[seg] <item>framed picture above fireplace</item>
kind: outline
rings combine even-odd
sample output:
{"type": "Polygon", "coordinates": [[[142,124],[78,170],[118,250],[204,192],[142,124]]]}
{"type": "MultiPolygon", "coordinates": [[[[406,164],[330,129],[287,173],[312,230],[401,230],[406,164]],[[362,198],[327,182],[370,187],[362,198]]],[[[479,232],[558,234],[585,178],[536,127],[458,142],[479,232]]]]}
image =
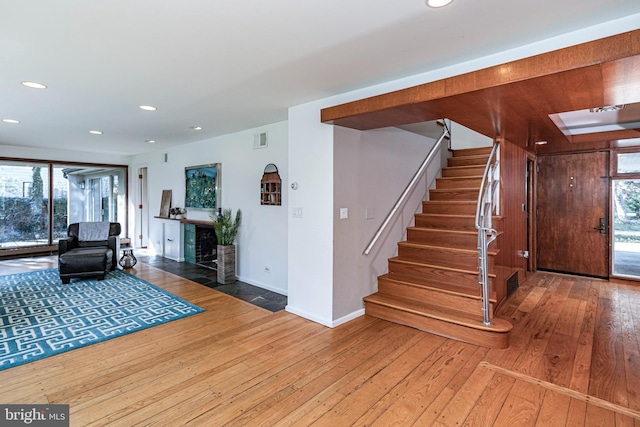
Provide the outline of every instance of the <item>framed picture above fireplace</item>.
{"type": "Polygon", "coordinates": [[[187,167],[185,169],[185,183],[186,187],[185,196],[185,207],[194,209],[217,209],[219,206],[221,174],[221,163],[211,164],[187,167]]]}

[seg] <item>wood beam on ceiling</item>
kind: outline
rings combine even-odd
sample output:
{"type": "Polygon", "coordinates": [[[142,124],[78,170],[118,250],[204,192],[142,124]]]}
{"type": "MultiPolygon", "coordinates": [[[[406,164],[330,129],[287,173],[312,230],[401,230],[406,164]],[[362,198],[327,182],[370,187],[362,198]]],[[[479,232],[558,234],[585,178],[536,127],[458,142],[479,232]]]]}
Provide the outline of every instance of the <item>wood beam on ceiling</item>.
{"type": "Polygon", "coordinates": [[[613,104],[640,102],[640,30],[629,32],[441,80],[324,109],[321,113],[321,122],[362,130],[366,130],[447,118],[492,138],[499,136],[532,150],[535,141],[545,140],[558,145],[570,144],[570,140],[551,121],[549,114],[572,111],[613,104]]]}

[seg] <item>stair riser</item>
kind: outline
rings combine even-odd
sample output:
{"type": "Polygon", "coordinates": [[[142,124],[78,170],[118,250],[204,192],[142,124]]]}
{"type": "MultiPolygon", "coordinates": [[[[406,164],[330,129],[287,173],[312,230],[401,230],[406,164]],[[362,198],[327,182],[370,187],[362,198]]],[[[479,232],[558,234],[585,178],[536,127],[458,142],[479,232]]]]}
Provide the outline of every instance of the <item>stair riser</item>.
{"type": "Polygon", "coordinates": [[[391,278],[421,284],[428,285],[430,280],[434,280],[446,283],[454,283],[458,285],[475,291],[479,288],[477,271],[477,267],[472,272],[462,272],[443,269],[428,265],[411,264],[404,263],[391,259],[389,262],[389,274],[391,278]]]}
{"type": "Polygon", "coordinates": [[[448,189],[440,191],[432,190],[429,191],[429,200],[442,201],[452,200],[459,201],[473,201],[477,202],[479,192],[479,188],[477,189],[448,189]]]}
{"type": "Polygon", "coordinates": [[[439,203],[432,201],[423,201],[423,206],[422,213],[449,214],[475,215],[477,203],[476,202],[452,203],[439,203]]]}
{"type": "Polygon", "coordinates": [[[483,147],[463,149],[453,151],[453,157],[479,156],[489,156],[492,150],[492,145],[487,147],[483,147]]]}
{"type": "MultiPolygon", "coordinates": [[[[446,230],[423,228],[409,228],[407,231],[407,241],[413,243],[429,244],[434,246],[449,247],[474,250],[477,250],[477,233],[469,234],[452,233],[446,230]]],[[[496,250],[496,241],[493,241],[489,246],[490,250],[496,250]]]]}
{"type": "Polygon", "coordinates": [[[475,222],[475,217],[464,217],[436,216],[420,214],[415,214],[415,227],[436,228],[440,228],[449,230],[470,231],[476,231],[475,222]]]}
{"type": "MultiPolygon", "coordinates": [[[[411,286],[380,279],[378,287],[378,292],[425,302],[432,305],[436,305],[447,309],[456,310],[461,312],[468,316],[482,320],[482,302],[480,298],[473,298],[460,295],[445,293],[439,290],[424,287],[411,286]]],[[[490,313],[492,318],[493,308],[493,304],[490,304],[490,313]]]]}
{"type": "MultiPolygon", "coordinates": [[[[450,248],[442,248],[420,247],[400,245],[398,249],[398,257],[403,260],[425,263],[432,265],[469,270],[477,269],[478,264],[478,256],[477,252],[462,252],[458,250],[450,248]]],[[[488,271],[493,271],[494,263],[494,256],[488,256],[488,271]]]]}
{"type": "Polygon", "coordinates": [[[482,178],[466,177],[456,177],[452,178],[436,178],[436,189],[457,189],[476,188],[480,188],[482,180],[482,178]]]}
{"type": "Polygon", "coordinates": [[[407,230],[407,242],[429,244],[436,246],[440,246],[453,247],[473,250],[477,248],[477,234],[466,234],[452,233],[445,230],[422,228],[411,228],[407,230]]]}
{"type": "Polygon", "coordinates": [[[401,324],[416,328],[437,335],[458,340],[485,347],[506,349],[509,345],[509,333],[485,331],[454,324],[441,320],[423,316],[372,303],[365,303],[365,313],[371,316],[401,324]]]}
{"type": "Polygon", "coordinates": [[[475,176],[482,176],[484,173],[485,165],[478,165],[476,166],[469,166],[454,168],[443,168],[441,172],[443,177],[452,177],[475,176]]]}
{"type": "Polygon", "coordinates": [[[447,160],[447,166],[451,167],[464,166],[476,166],[481,165],[485,166],[488,160],[488,156],[484,157],[452,157],[447,160]]]}

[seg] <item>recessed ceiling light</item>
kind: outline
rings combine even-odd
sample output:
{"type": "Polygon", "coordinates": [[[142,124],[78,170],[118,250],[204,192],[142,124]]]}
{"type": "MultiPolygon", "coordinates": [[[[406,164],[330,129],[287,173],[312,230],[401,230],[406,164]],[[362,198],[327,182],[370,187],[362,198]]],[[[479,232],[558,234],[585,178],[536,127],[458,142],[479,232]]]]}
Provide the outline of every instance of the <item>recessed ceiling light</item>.
{"type": "Polygon", "coordinates": [[[35,82],[27,81],[22,81],[21,84],[26,87],[37,89],[43,89],[47,88],[47,86],[43,84],[35,82]]]}
{"type": "Polygon", "coordinates": [[[6,119],[2,119],[2,122],[12,124],[16,124],[20,123],[19,120],[12,119],[8,119],[8,118],[6,119]]]}
{"type": "Polygon", "coordinates": [[[89,133],[91,134],[98,135],[102,135],[103,133],[102,131],[94,130],[90,130],[89,133]]]}
{"type": "Polygon", "coordinates": [[[156,111],[157,109],[157,107],[146,105],[140,105],[139,108],[146,111],[156,111]]]}
{"type": "Polygon", "coordinates": [[[146,142],[152,144],[156,142],[155,140],[146,140],[146,142]]]}
{"type": "Polygon", "coordinates": [[[190,126],[190,129],[198,131],[203,129],[202,127],[198,126],[190,126]]]}
{"type": "Polygon", "coordinates": [[[426,4],[430,7],[435,8],[443,7],[451,3],[454,0],[426,0],[426,4]]]}

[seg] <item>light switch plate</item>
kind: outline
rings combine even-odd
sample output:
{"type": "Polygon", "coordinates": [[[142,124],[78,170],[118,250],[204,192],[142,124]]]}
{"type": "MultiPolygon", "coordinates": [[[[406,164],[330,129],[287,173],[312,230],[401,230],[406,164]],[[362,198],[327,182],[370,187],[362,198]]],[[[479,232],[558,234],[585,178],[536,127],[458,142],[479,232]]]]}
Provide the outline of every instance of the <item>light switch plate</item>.
{"type": "Polygon", "coordinates": [[[340,219],[347,219],[348,217],[348,208],[340,208],[340,219]]]}

